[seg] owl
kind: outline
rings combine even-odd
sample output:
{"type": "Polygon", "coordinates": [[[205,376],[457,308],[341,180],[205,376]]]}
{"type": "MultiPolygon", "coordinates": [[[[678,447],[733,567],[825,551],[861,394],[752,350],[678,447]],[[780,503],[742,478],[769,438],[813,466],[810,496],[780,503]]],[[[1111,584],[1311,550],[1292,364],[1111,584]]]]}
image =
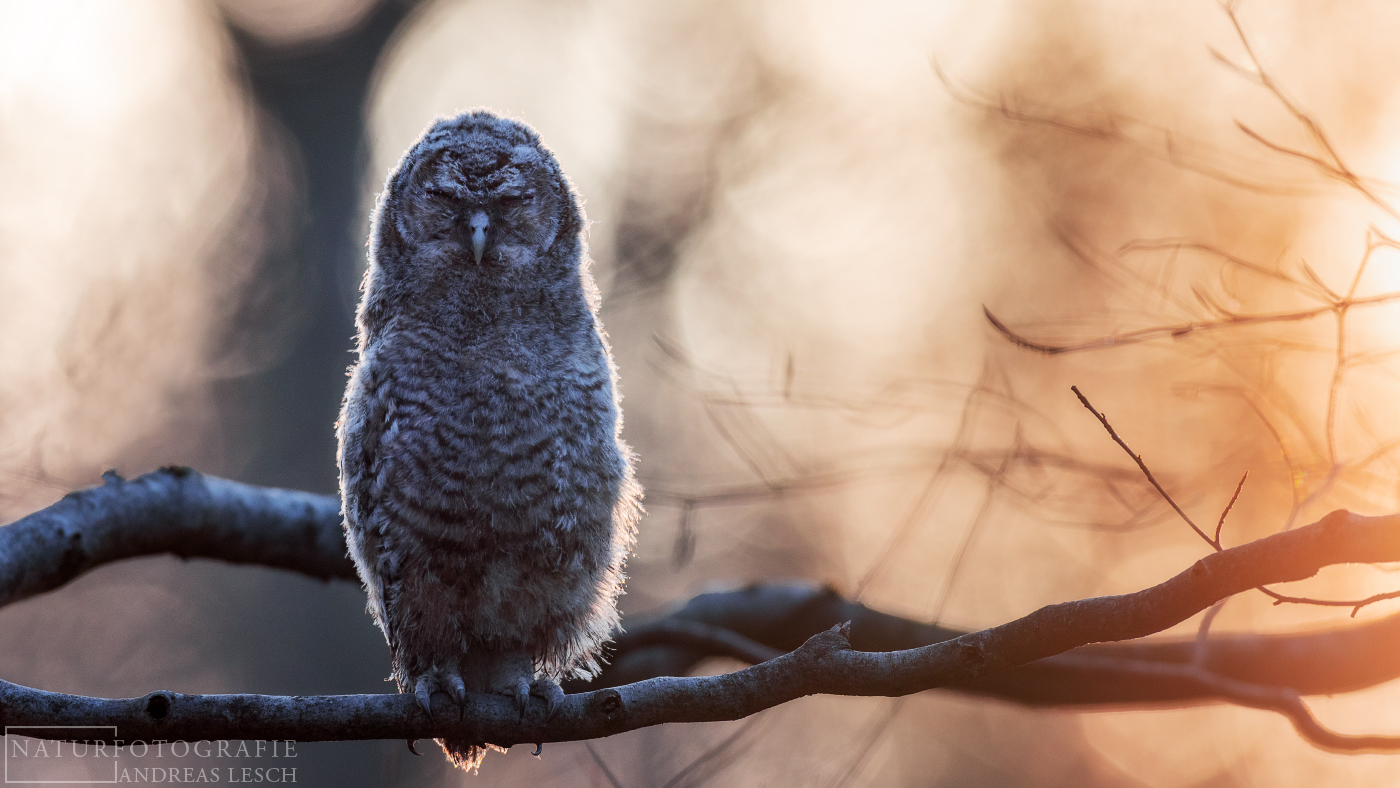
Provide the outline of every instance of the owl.
{"type": "MultiPolygon", "coordinates": [[[[501,693],[514,699],[524,719],[531,694],[541,698],[551,715],[562,697],[560,680],[592,677],[599,669],[602,647],[619,623],[616,605],[641,508],[632,452],[620,438],[621,420],[614,363],[597,313],[599,296],[588,269],[581,205],[554,156],[527,125],[483,111],[474,111],[433,124],[393,170],[378,201],[358,316],[359,342],[338,425],[338,454],[347,544],[368,596],[368,608],[392,651],[392,677],[431,716],[430,696],[442,691],[461,707],[466,692],[501,693]]],[[[439,739],[453,763],[474,770],[489,743],[439,739]]]]}

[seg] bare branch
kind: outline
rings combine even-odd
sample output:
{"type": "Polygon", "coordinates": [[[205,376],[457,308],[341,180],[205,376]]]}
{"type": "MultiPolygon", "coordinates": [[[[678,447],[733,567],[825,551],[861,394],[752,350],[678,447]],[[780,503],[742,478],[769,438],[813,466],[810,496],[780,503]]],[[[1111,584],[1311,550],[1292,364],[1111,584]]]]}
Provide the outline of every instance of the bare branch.
{"type": "MultiPolygon", "coordinates": [[[[658,721],[733,718],[751,707],[773,705],[795,691],[895,694],[933,685],[1040,706],[1117,707],[1237,700],[1202,683],[1151,667],[1191,664],[1199,647],[1192,639],[1092,645],[1013,668],[1014,662],[1097,638],[1133,637],[1154,631],[1254,582],[1263,573],[1272,581],[1301,579],[1325,563],[1394,561],[1400,554],[1400,517],[1364,518],[1335,512],[1321,523],[1209,556],[1187,573],[1139,594],[1055,605],[1013,624],[975,635],[880,613],[816,587],[775,585],[700,595],[666,617],[634,624],[618,639],[613,664],[591,687],[627,683],[613,696],[606,688],[569,697],[572,721],[542,728],[518,723],[513,706],[474,696],[470,723],[506,742],[552,741],[603,734],[618,721],[607,719],[621,698],[629,729],[658,721]],[[783,656],[811,635],[848,619],[856,652],[840,648],[828,655],[829,663],[811,667],[812,654],[783,656]],[[707,655],[781,667],[777,674],[742,672],[703,679],[659,679],[685,672],[707,655]],[[709,701],[727,695],[731,686],[743,688],[748,706],[709,701]],[[790,671],[811,671],[813,683],[793,685],[790,671]],[[981,668],[960,661],[978,653],[987,656],[981,668]],[[1024,649],[1010,641],[1030,636],[1024,649]]],[[[104,485],[71,494],[47,509],[0,529],[0,601],[12,602],[55,587],[106,561],[163,553],[283,567],[318,577],[355,577],[343,553],[335,498],[244,485],[179,469],[163,469],[127,482],[110,475],[104,485]]],[[[450,731],[395,695],[288,698],[264,696],[187,696],[164,692],[132,700],[90,699],[0,684],[0,713],[4,724],[120,724],[122,737],[295,738],[302,741],[375,738],[424,738],[450,731]]],[[[1400,676],[1400,668],[1380,657],[1400,649],[1400,615],[1339,629],[1302,634],[1212,636],[1199,666],[1215,677],[1307,695],[1340,693],[1365,688],[1400,676]]],[[[457,719],[456,709],[444,705],[436,720],[457,719]]]]}
{"type": "Polygon", "coordinates": [[[1313,155],[1273,142],[1240,121],[1236,121],[1236,127],[1247,136],[1267,148],[1283,155],[1299,159],[1313,165],[1329,177],[1345,182],[1349,182],[1347,175],[1332,165],[1313,155]]]}
{"type": "Polygon", "coordinates": [[[104,473],[104,485],[70,493],[54,505],[0,528],[0,607],[59,587],[87,571],[104,563],[145,555],[171,554],[184,558],[200,557],[287,569],[321,579],[356,580],[355,568],[346,556],[337,497],[253,486],[197,473],[189,468],[169,467],[126,481],[113,472],[104,473]]]}
{"type": "Polygon", "coordinates": [[[755,715],[740,726],[722,741],[708,749],[678,771],[661,788],[669,788],[684,785],[699,785],[727,766],[749,746],[752,746],[753,739],[748,738],[756,725],[763,719],[762,715],[755,715]],[[735,745],[745,740],[748,746],[736,749],[735,745]]]}
{"type": "Polygon", "coordinates": [[[1248,477],[1248,471],[1241,478],[1233,495],[1221,515],[1214,533],[1213,545],[1219,547],[1221,544],[1221,533],[1226,519],[1238,499],[1244,484],[1248,477]]]}
{"type": "Polygon", "coordinates": [[[1318,168],[1323,174],[1341,181],[1393,218],[1400,219],[1400,212],[1366,185],[1362,178],[1351,170],[1334,147],[1320,124],[1297,104],[1264,67],[1240,21],[1235,4],[1226,2],[1224,9],[1253,68],[1253,74],[1245,73],[1271,93],[1305,130],[1322,155],[1315,156],[1274,144],[1242,124],[1238,124],[1244,133],[1267,147],[1283,154],[1303,159],[1318,168]]]}
{"type": "MultiPolygon", "coordinates": [[[[994,675],[948,688],[1034,706],[1093,708],[1138,708],[1220,700],[1173,679],[1117,670],[1116,664],[1194,664],[1214,674],[1248,683],[1292,689],[1303,695],[1332,695],[1360,690],[1400,677],[1400,664],[1389,657],[1400,649],[1400,619],[1400,614],[1325,630],[1288,634],[1212,633],[1208,640],[1167,638],[1088,646],[994,675]]],[[[851,621],[851,645],[862,651],[896,651],[956,639],[967,632],[883,613],[838,595],[833,589],[810,585],[767,583],[746,588],[698,595],[667,614],[666,619],[699,621],[735,632],[783,651],[795,648],[811,635],[842,621],[851,621]]],[[[618,683],[624,674],[640,677],[642,665],[654,669],[663,666],[673,675],[683,675],[705,655],[689,647],[665,646],[658,640],[648,648],[622,653],[596,683],[618,683]]]]}
{"type": "Polygon", "coordinates": [[[1344,299],[1334,304],[1300,311],[1259,314],[1246,314],[1218,320],[1195,321],[1173,325],[1153,326],[1076,343],[1060,345],[1035,342],[1012,330],[984,306],[984,314],[995,329],[1016,345],[1050,355],[1130,345],[1163,338],[1179,338],[1189,334],[1232,327],[1302,321],[1343,309],[1387,303],[1400,298],[1400,292],[1388,292],[1372,296],[1344,299]]]}
{"type": "Polygon", "coordinates": [[[1400,749],[1400,736],[1366,735],[1352,735],[1335,732],[1322,725],[1310,712],[1296,691],[1286,688],[1265,686],[1216,675],[1195,666],[1113,661],[1099,664],[1095,657],[1076,656],[1069,659],[1080,661],[1086,667],[1135,675],[1143,679],[1169,680],[1194,687],[1199,697],[1213,697],[1246,707],[1276,712],[1288,718],[1302,737],[1319,748],[1336,752],[1356,753],[1367,752],[1393,752],[1400,749]]]}
{"type": "MultiPolygon", "coordinates": [[[[1218,538],[1225,519],[1238,496],[1244,482],[1243,477],[1228,506],[1222,514],[1214,539],[1206,534],[1181,508],[1157,481],[1151,471],[1139,455],[1135,454],[1116,432],[1103,414],[1097,411],[1077,387],[1071,386],[1072,390],[1083,404],[1101,423],[1115,442],[1133,459],[1149,482],[1195,533],[1214,549],[1219,551],[1223,549],[1218,538]]],[[[1334,607],[1351,607],[1353,618],[1362,608],[1377,602],[1400,597],[1400,592],[1381,593],[1360,600],[1330,600],[1284,595],[1261,585],[1257,590],[1274,599],[1276,605],[1287,603],[1334,607]]]]}
{"type": "MultiPolygon", "coordinates": [[[[1132,451],[1123,439],[1118,435],[1105,416],[1095,408],[1075,385],[1071,389],[1084,407],[1094,415],[1116,443],[1133,459],[1147,479],[1162,497],[1191,528],[1201,538],[1216,549],[1220,549],[1218,541],[1213,541],[1182,509],[1160,484],[1140,456],[1132,451]]],[[[1223,524],[1224,515],[1220,521],[1223,524]]]]}
{"type": "MultiPolygon", "coordinates": [[[[1306,579],[1328,564],[1400,561],[1400,515],[1365,517],[1338,511],[1311,525],[1206,556],[1177,576],[1140,592],[1049,605],[1010,623],[919,648],[881,653],[855,651],[849,643],[849,623],[815,635],[796,650],[741,671],[718,676],[650,679],[619,687],[568,696],[553,721],[544,723],[540,709],[522,722],[508,698],[479,695],[470,696],[462,722],[445,696],[430,720],[408,695],[295,697],[158,693],[139,699],[111,700],[44,692],[6,683],[0,684],[0,722],[5,725],[116,726],[125,740],[288,739],[307,741],[460,737],[509,744],[591,739],[664,723],[733,720],[811,694],[899,696],[974,681],[1091,643],[1134,639],[1169,628],[1228,596],[1260,585],[1306,579]]],[[[45,736],[73,738],[60,727],[45,736]]]]}
{"type": "Polygon", "coordinates": [[[624,788],[620,782],[603,760],[601,756],[591,742],[586,742],[585,745],[587,751],[596,765],[597,765],[613,788],[624,788]]]}
{"type": "MultiPolygon", "coordinates": [[[[930,64],[936,76],[955,101],[979,111],[1000,116],[1011,122],[1049,129],[1093,140],[1128,146],[1145,156],[1157,159],[1240,189],[1263,194],[1302,194],[1308,191],[1305,186],[1289,181],[1266,182],[1241,176],[1215,161],[1228,158],[1227,153],[1183,137],[1167,129],[1151,125],[1130,117],[1113,116],[1084,119],[1070,118],[1054,111],[1038,109],[1026,110],[1011,106],[1003,96],[987,96],[955,83],[936,59],[930,64]]],[[[1240,164],[1237,169],[1246,168],[1248,164],[1240,164]]]]}
{"type": "MultiPolygon", "coordinates": [[[[1308,289],[1304,283],[1285,273],[1230,253],[1210,244],[1178,238],[1158,238],[1154,239],[1139,239],[1128,242],[1119,247],[1116,254],[1120,256],[1139,252],[1178,251],[1197,252],[1217,258],[1221,261],[1254,273],[1289,285],[1312,297],[1318,297],[1319,293],[1308,289]]],[[[1341,298],[1322,283],[1304,262],[1303,267],[1315,286],[1321,289],[1322,300],[1335,300],[1341,298]]]]}
{"type": "Polygon", "coordinates": [[[727,657],[752,664],[760,663],[780,656],[784,651],[750,639],[732,630],[698,621],[669,617],[631,627],[614,640],[613,650],[624,654],[658,644],[693,649],[712,657],[727,657]]]}

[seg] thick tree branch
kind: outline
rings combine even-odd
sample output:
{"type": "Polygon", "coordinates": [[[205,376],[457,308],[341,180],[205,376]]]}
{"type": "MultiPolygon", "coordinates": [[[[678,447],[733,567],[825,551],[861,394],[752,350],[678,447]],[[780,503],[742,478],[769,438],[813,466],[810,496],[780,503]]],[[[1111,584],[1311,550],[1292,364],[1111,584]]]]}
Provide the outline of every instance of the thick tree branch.
{"type": "MultiPolygon", "coordinates": [[[[1168,628],[1228,596],[1263,584],[1305,579],[1329,563],[1400,561],[1400,516],[1365,517],[1337,511],[1318,523],[1207,556],[1176,577],[1141,592],[1050,605],[1009,624],[914,648],[877,653],[852,649],[843,628],[817,634],[796,650],[728,675],[690,678],[661,677],[570,696],[558,716],[545,725],[534,715],[522,724],[505,698],[473,697],[462,720],[442,697],[431,721],[408,698],[392,695],[316,697],[150,695],[143,699],[105,700],[0,685],[0,711],[5,725],[116,725],[123,739],[293,738],[301,741],[468,736],[503,744],[588,739],[663,723],[736,719],[809,694],[902,695],[948,686],[1010,697],[1015,694],[977,684],[1089,643],[1134,639],[1168,628]]],[[[127,483],[110,476],[105,486],[81,491],[0,531],[0,560],[4,560],[5,601],[50,589],[103,561],[158,552],[219,557],[298,569],[311,565],[315,577],[346,576],[333,498],[257,488],[205,477],[183,469],[166,469],[127,483]]],[[[1192,674],[1141,657],[1180,657],[1181,646],[1169,643],[1161,655],[1145,644],[1117,648],[1140,650],[1131,665],[1104,653],[1066,656],[1050,670],[1166,677],[1192,700],[1223,699],[1284,711],[1293,695],[1233,679],[1213,664],[1192,667],[1192,674]]],[[[739,619],[724,626],[697,620],[695,615],[722,598],[707,594],[680,611],[668,622],[639,627],[619,643],[639,654],[650,641],[753,660],[785,648],[750,636],[739,619]]],[[[1313,730],[1315,742],[1338,749],[1390,748],[1390,741],[1373,737],[1347,738],[1313,730]]],[[[887,617],[885,635],[953,633],[887,617]]],[[[821,594],[768,587],[738,593],[786,594],[800,607],[821,594]]]]}
{"type": "MultiPolygon", "coordinates": [[[[126,482],[109,473],[104,485],[72,493],[48,508],[0,529],[0,605],[59,587],[91,568],[119,559],[164,553],[278,567],[320,578],[356,579],[345,553],[337,501],[331,497],[247,485],[169,467],[126,482]]],[[[663,619],[629,624],[616,645],[612,666],[593,686],[622,684],[665,675],[685,675],[701,658],[721,656],[754,663],[797,648],[810,636],[843,621],[852,621],[852,646],[865,651],[905,650],[957,638],[967,632],[889,615],[846,600],[832,590],[808,585],[774,583],[695,597],[663,619]],[[687,628],[684,622],[706,625],[706,629],[687,628]]],[[[1400,615],[1304,635],[1213,635],[1207,650],[1207,668],[1222,676],[1294,689],[1305,695],[1349,692],[1400,677],[1400,664],[1388,657],[1400,651],[1400,615]]],[[[1178,703],[1201,697],[1173,682],[1153,682],[1049,659],[957,688],[1035,705],[1132,705],[1178,703]]],[[[1193,659],[1193,640],[1158,640],[1089,648],[1095,656],[1142,663],[1185,664],[1193,659]]]]}
{"type": "Polygon", "coordinates": [[[0,528],[0,607],[51,590],[104,563],[140,556],[170,554],[186,558],[201,557],[287,569],[321,579],[357,579],[353,565],[347,558],[336,497],[258,487],[200,474],[183,467],[167,467],[127,482],[113,472],[104,473],[104,485],[70,493],[54,505],[0,528]]]}
{"type": "MultiPolygon", "coordinates": [[[[1183,682],[1164,674],[1144,674],[1143,665],[1183,666],[1197,661],[1196,639],[1163,638],[1121,643],[1090,645],[1003,672],[948,688],[1042,707],[1135,708],[1222,701],[1227,699],[1202,691],[1198,682],[1183,682]]],[[[1249,633],[1212,634],[1201,652],[1200,666],[1216,676],[1265,686],[1287,688],[1304,695],[1331,695],[1364,689],[1400,677],[1400,615],[1309,632],[1265,635],[1249,633]]],[[[961,637],[967,632],[890,615],[844,599],[832,589],[809,585],[767,583],[743,589],[698,595],[654,623],[697,621],[780,651],[793,650],[809,635],[850,620],[852,647],[865,651],[891,651],[915,648],[961,637]]],[[[612,663],[594,683],[622,684],[658,675],[685,675],[704,657],[740,657],[720,643],[707,648],[693,638],[681,644],[650,636],[635,647],[629,637],[646,634],[651,623],[629,622],[612,663]]]]}

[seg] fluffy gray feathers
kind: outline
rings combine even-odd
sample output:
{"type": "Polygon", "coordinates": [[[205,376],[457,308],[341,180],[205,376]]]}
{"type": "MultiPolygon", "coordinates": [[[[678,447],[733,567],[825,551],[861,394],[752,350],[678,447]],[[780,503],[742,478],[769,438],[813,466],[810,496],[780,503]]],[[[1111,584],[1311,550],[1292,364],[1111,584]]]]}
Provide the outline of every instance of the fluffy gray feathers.
{"type": "MultiPolygon", "coordinates": [[[[558,680],[596,674],[602,645],[618,625],[616,603],[640,511],[640,490],[633,478],[631,452],[619,437],[621,422],[612,359],[596,314],[597,294],[588,270],[580,205],[554,157],[525,125],[478,110],[433,124],[390,176],[377,206],[359,316],[359,359],[352,371],[339,424],[339,457],[347,542],[369,597],[369,606],[393,653],[393,676],[403,692],[446,692],[460,703],[463,691],[508,693],[525,713],[529,693],[544,696],[551,710],[558,697],[558,680]]],[[[481,761],[483,742],[441,742],[455,762],[471,768],[481,761]]]]}

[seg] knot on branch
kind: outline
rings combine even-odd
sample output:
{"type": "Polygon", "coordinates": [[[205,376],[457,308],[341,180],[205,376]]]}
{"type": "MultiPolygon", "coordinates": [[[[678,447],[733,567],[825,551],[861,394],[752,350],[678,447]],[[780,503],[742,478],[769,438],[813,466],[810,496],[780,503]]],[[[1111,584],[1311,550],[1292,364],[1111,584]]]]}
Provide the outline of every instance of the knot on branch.
{"type": "Polygon", "coordinates": [[[852,650],[849,638],[851,622],[847,621],[810,637],[803,645],[800,650],[806,651],[819,660],[838,652],[852,650]]]}
{"type": "Polygon", "coordinates": [[[589,711],[600,715],[611,722],[617,722],[623,720],[626,716],[626,705],[619,691],[609,688],[595,692],[589,702],[589,711]]]}
{"type": "Polygon", "coordinates": [[[1192,566],[1189,571],[1189,576],[1191,580],[1199,582],[1209,577],[1211,571],[1204,559],[1198,559],[1192,566]]]}
{"type": "Polygon", "coordinates": [[[88,567],[88,553],[83,544],[83,534],[79,531],[68,533],[60,529],[60,535],[66,537],[66,542],[58,561],[58,572],[75,575],[88,567]]]}
{"type": "Polygon", "coordinates": [[[956,641],[958,649],[958,658],[964,666],[972,670],[974,676],[980,674],[980,669],[984,667],[988,661],[987,655],[982,645],[978,642],[965,640],[961,638],[956,641]]]}
{"type": "Polygon", "coordinates": [[[146,716],[155,721],[162,721],[170,715],[175,700],[171,693],[163,691],[157,691],[145,696],[144,712],[146,716]]]}
{"type": "Polygon", "coordinates": [[[1352,515],[1347,509],[1339,509],[1331,512],[1324,516],[1319,522],[1320,529],[1326,532],[1334,531],[1344,527],[1348,524],[1352,515]]]}

